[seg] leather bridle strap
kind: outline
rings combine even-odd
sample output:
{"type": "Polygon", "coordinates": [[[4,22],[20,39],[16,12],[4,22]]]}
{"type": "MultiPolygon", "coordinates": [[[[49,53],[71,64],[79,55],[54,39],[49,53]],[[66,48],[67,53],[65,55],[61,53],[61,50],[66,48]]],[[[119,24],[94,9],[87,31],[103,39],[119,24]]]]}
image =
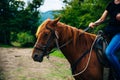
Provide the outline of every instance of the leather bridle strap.
{"type": "MultiPolygon", "coordinates": [[[[43,52],[42,54],[44,55],[48,55],[49,53],[50,52],[46,50],[49,48],[52,41],[56,36],[55,37],[55,32],[53,30],[49,29],[51,32],[51,33],[50,37],[49,37],[47,42],[45,46],[42,46],[42,48],[39,48],[35,46],[34,48],[40,50],[44,51],[43,52]]],[[[47,27],[47,29],[48,29],[48,28],[47,27]]]]}

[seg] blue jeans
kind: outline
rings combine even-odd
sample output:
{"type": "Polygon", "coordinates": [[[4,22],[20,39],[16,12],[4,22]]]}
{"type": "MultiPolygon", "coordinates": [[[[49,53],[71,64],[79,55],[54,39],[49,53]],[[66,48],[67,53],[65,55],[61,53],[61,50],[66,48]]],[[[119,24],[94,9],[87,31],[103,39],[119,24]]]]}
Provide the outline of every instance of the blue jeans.
{"type": "Polygon", "coordinates": [[[120,64],[118,59],[116,55],[115,54],[116,50],[120,49],[120,33],[119,33],[114,36],[106,49],[106,55],[108,59],[109,60],[112,67],[116,72],[117,74],[117,78],[118,76],[120,80],[120,64]]]}

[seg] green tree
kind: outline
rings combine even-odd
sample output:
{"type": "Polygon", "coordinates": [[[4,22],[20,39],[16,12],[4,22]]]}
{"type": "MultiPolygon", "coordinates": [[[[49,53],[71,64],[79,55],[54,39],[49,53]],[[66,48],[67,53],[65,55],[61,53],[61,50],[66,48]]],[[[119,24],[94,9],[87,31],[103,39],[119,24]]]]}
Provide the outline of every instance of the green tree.
{"type": "Polygon", "coordinates": [[[40,18],[38,9],[44,2],[44,0],[33,0],[30,4],[30,1],[27,6],[25,6],[25,2],[24,2],[20,0],[4,0],[0,1],[0,43],[9,44],[10,44],[11,40],[10,42],[11,32],[16,34],[20,32],[24,32],[28,31],[32,33],[33,34],[35,33],[36,29],[36,28],[38,25],[37,23],[39,18],[40,18]]]}
{"type": "Polygon", "coordinates": [[[65,23],[76,27],[79,28],[85,29],[91,21],[94,21],[98,19],[102,14],[109,1],[110,0],[63,0],[63,1],[66,5],[64,9],[61,12],[60,16],[62,17],[61,20],[61,21],[65,23]]]}
{"type": "Polygon", "coordinates": [[[9,36],[10,32],[8,31],[8,27],[5,27],[9,25],[8,22],[8,17],[10,17],[10,14],[8,14],[9,8],[8,4],[8,0],[3,0],[1,1],[0,2],[0,42],[10,43],[9,42],[8,38],[11,36],[9,36]]]}

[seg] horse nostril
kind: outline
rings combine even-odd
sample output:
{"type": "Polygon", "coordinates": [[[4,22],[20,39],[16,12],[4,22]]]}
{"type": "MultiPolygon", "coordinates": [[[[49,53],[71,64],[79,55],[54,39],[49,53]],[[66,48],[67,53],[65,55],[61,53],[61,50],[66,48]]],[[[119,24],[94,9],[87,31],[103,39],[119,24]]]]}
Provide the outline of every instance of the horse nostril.
{"type": "Polygon", "coordinates": [[[34,58],[35,60],[38,56],[36,53],[34,56],[34,58]]]}
{"type": "Polygon", "coordinates": [[[43,58],[43,54],[34,54],[33,57],[34,62],[35,61],[42,62],[43,58]]]}

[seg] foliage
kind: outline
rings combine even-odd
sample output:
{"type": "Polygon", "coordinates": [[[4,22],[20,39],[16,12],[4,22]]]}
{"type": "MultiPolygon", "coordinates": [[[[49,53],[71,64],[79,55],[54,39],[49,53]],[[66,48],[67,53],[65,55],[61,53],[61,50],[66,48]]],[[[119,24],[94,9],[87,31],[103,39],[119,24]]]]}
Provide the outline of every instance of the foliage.
{"type": "Polygon", "coordinates": [[[94,22],[95,21],[101,16],[103,11],[104,11],[107,4],[108,4],[109,0],[64,0],[62,1],[66,4],[65,9],[64,7],[62,12],[61,10],[61,14],[59,16],[63,17],[61,19],[61,21],[65,23],[76,27],[79,28],[85,29],[85,28],[89,26],[87,25],[91,22],[94,22]]]}
{"type": "MultiPolygon", "coordinates": [[[[23,31],[23,34],[31,34],[26,36],[34,35],[36,30],[38,26],[38,23],[41,17],[39,15],[40,12],[38,10],[39,7],[44,4],[44,0],[33,0],[32,2],[28,2],[27,6],[26,3],[24,1],[20,0],[1,0],[0,5],[0,43],[5,44],[9,44],[14,41],[21,41],[19,40],[18,39],[18,34],[21,34],[21,36],[23,31]]],[[[59,11],[60,14],[58,16],[61,16],[61,22],[63,22],[67,24],[78,28],[84,29],[89,26],[87,25],[91,22],[93,22],[97,20],[101,15],[109,1],[110,0],[61,0],[64,2],[65,6],[63,9],[64,10],[59,11]]],[[[98,28],[94,29],[94,32],[96,32],[100,29],[104,27],[105,26],[101,26],[98,28]]],[[[58,15],[54,15],[56,16],[58,15]]]]}
{"type": "Polygon", "coordinates": [[[18,33],[17,36],[17,40],[16,41],[20,43],[22,47],[26,47],[33,46],[35,39],[33,35],[32,35],[28,32],[20,32],[22,33],[18,33]]]}
{"type": "Polygon", "coordinates": [[[11,34],[12,33],[16,33],[16,34],[20,32],[24,32],[29,31],[33,36],[35,33],[36,29],[38,25],[38,23],[37,23],[40,17],[39,14],[40,13],[37,9],[43,4],[44,0],[34,0],[31,2],[29,2],[27,6],[26,6],[24,1],[18,0],[2,0],[0,3],[0,43],[9,44],[11,43],[10,38],[12,37],[11,34]]]}

